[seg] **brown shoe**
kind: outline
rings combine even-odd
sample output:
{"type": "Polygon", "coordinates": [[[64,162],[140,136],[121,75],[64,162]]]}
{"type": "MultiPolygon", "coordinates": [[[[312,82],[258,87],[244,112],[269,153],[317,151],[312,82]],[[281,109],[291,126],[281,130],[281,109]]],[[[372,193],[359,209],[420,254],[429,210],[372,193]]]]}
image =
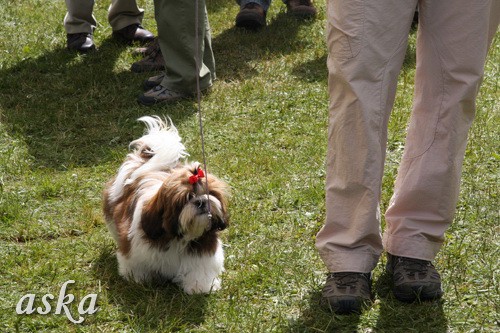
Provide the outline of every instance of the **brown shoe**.
{"type": "Polygon", "coordinates": [[[251,30],[256,30],[266,25],[266,11],[259,5],[255,3],[249,3],[242,7],[237,15],[235,24],[236,26],[251,30]]]}
{"type": "Polygon", "coordinates": [[[441,278],[433,264],[429,261],[397,256],[388,254],[388,260],[386,266],[387,272],[392,275],[393,285],[393,294],[399,301],[410,303],[418,300],[424,301],[440,299],[443,294],[441,283],[441,278]]]}
{"type": "Polygon", "coordinates": [[[131,71],[137,73],[147,72],[160,71],[164,70],[165,64],[163,56],[160,48],[159,43],[156,37],[153,42],[149,45],[145,51],[145,57],[142,59],[132,64],[131,71]]]}
{"type": "Polygon", "coordinates": [[[151,41],[154,39],[154,35],[149,31],[145,29],[139,24],[132,24],[121,29],[113,32],[113,36],[121,41],[126,43],[130,43],[136,41],[143,44],[151,41]]]}
{"type": "Polygon", "coordinates": [[[370,303],[372,298],[371,291],[371,273],[344,272],[340,272],[338,273],[332,273],[328,274],[327,279],[323,288],[321,303],[326,307],[338,314],[360,313],[363,307],[370,303]]]}
{"type": "Polygon", "coordinates": [[[286,4],[288,13],[297,17],[306,19],[309,18],[313,18],[317,15],[317,11],[312,2],[312,0],[288,0],[286,4]]]}

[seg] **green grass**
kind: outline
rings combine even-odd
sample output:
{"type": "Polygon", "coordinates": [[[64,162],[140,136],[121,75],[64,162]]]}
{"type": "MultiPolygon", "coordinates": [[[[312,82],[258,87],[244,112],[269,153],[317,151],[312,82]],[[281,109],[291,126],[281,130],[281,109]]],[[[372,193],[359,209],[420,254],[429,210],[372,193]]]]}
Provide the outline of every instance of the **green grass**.
{"type": "MultiPolygon", "coordinates": [[[[320,14],[316,21],[301,23],[287,17],[280,1],[274,3],[268,15],[269,27],[258,33],[248,33],[232,27],[238,9],[232,0],[208,0],[218,78],[211,93],[202,100],[208,168],[229,183],[232,189],[231,209],[232,225],[223,235],[227,260],[222,291],[206,296],[187,296],[172,284],[141,286],[126,282],[118,276],[113,242],[104,225],[101,210],[101,192],[106,181],[115,173],[126,153],[128,143],[142,134],[143,128],[135,119],[147,114],[169,115],[178,127],[193,160],[201,160],[196,103],[188,101],[146,109],[135,104],[146,75],[131,74],[132,48],[114,43],[106,17],[107,2],[96,2],[95,14],[100,24],[94,36],[100,52],[83,56],[67,53],[62,22],[65,12],[64,1],[0,1],[0,153],[0,332],[375,332],[490,332],[499,330],[499,202],[498,181],[500,160],[498,71],[500,44],[498,34],[489,55],[485,79],[477,103],[477,119],[471,131],[464,168],[462,191],[454,224],[446,234],[446,242],[435,263],[443,275],[445,294],[442,302],[409,305],[397,302],[391,294],[388,279],[383,270],[384,257],[374,272],[376,299],[372,307],[359,316],[335,316],[319,307],[319,298],[326,271],[314,248],[314,239],[325,218],[324,192],[327,109],[325,26],[325,1],[317,0],[320,14]],[[98,293],[99,311],[78,325],[70,323],[64,315],[15,315],[16,302],[26,293],[58,295],[61,284],[70,279],[77,281],[68,289],[78,300],[90,293],[98,293]]],[[[404,142],[405,131],[412,100],[414,65],[414,34],[401,76],[390,128],[386,171],[381,208],[387,207],[404,142]]],[[[139,1],[146,10],[144,26],[156,32],[152,1],[139,1]]]]}

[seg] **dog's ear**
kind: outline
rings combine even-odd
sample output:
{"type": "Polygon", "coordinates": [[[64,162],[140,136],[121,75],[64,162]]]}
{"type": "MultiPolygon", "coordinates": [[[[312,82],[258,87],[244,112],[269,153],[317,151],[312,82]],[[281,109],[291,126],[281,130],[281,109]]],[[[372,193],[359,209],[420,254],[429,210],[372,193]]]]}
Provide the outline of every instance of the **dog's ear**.
{"type": "Polygon", "coordinates": [[[144,205],[141,218],[141,226],[146,235],[149,239],[156,240],[164,236],[166,232],[163,228],[163,220],[164,210],[159,203],[156,195],[154,198],[145,205],[144,205]]]}
{"type": "Polygon", "coordinates": [[[178,236],[178,221],[180,209],[176,209],[169,204],[165,204],[162,199],[163,197],[160,190],[143,208],[141,219],[141,225],[147,237],[152,240],[169,241],[178,236]]]}
{"type": "Polygon", "coordinates": [[[183,206],[179,203],[172,203],[167,206],[164,212],[162,224],[163,228],[170,239],[181,236],[179,229],[179,217],[183,206]]]}

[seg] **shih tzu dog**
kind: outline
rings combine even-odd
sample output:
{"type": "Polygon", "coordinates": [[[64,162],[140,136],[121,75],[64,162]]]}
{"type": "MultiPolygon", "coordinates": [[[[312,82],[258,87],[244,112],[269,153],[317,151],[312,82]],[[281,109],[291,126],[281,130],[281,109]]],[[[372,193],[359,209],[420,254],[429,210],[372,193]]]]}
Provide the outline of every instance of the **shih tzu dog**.
{"type": "Polygon", "coordinates": [[[206,293],[220,289],[220,275],[223,271],[224,254],[218,233],[228,226],[227,201],[228,185],[211,174],[205,174],[198,163],[188,163],[184,160],[188,156],[177,130],[170,121],[164,121],[158,117],[143,117],[138,120],[145,124],[147,129],[145,135],[129,144],[132,152],[128,154],[117,175],[105,186],[103,208],[107,226],[118,245],[117,256],[120,275],[140,283],[150,281],[155,278],[168,279],[180,285],[187,294],[206,293]]]}

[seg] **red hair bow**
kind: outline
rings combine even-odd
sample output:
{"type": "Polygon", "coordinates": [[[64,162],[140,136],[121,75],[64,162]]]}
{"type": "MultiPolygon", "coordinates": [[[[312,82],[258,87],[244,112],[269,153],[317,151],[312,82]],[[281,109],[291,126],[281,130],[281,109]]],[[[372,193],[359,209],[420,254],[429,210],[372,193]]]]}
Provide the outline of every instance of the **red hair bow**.
{"type": "Polygon", "coordinates": [[[198,182],[199,180],[205,176],[203,170],[200,168],[198,168],[193,175],[189,177],[189,182],[190,184],[194,184],[198,182]]]}

